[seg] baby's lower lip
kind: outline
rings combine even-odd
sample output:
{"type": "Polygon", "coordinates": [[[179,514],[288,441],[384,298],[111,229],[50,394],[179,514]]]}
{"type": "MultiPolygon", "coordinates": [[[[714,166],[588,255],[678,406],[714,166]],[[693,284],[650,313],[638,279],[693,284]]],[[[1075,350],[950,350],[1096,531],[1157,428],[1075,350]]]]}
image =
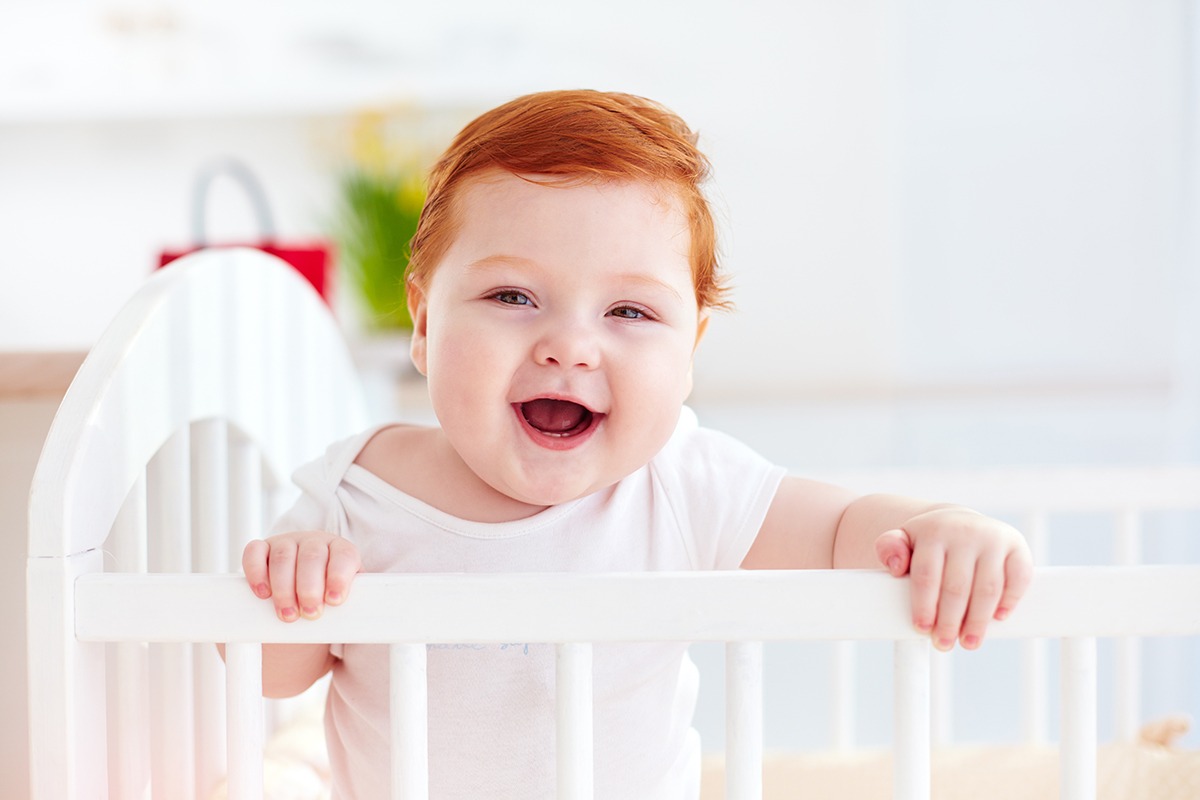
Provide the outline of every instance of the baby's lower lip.
{"type": "Polygon", "coordinates": [[[512,406],[520,426],[535,444],[546,449],[560,451],[570,450],[580,446],[590,439],[606,418],[606,414],[591,411],[589,423],[581,430],[565,432],[546,432],[532,426],[526,418],[519,403],[514,403],[512,406]]]}

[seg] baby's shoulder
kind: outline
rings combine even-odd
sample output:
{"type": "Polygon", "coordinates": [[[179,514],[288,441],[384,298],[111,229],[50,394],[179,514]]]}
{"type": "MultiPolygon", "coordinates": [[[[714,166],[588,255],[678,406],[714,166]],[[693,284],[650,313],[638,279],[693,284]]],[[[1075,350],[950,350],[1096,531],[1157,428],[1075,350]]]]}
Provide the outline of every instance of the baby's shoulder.
{"type": "Polygon", "coordinates": [[[395,486],[402,487],[406,482],[406,473],[423,464],[430,464],[436,430],[430,428],[405,424],[396,424],[382,427],[369,437],[355,456],[353,463],[363,468],[395,486]]]}

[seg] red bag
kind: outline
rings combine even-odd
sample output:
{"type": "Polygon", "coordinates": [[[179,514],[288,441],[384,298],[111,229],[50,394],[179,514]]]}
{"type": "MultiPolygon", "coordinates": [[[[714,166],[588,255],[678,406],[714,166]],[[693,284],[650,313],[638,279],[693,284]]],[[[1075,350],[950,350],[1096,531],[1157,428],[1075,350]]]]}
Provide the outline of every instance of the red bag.
{"type": "Polygon", "coordinates": [[[160,254],[159,269],[178,258],[209,246],[206,230],[206,204],[209,188],[214,178],[223,173],[234,178],[247,193],[254,208],[262,236],[260,241],[242,244],[278,257],[288,263],[307,279],[317,292],[328,302],[331,283],[331,246],[323,241],[283,244],[276,240],[274,224],[265,193],[252,172],[242,163],[233,159],[223,159],[206,166],[198,176],[193,195],[192,222],[194,245],[183,249],[165,250],[160,254]]]}

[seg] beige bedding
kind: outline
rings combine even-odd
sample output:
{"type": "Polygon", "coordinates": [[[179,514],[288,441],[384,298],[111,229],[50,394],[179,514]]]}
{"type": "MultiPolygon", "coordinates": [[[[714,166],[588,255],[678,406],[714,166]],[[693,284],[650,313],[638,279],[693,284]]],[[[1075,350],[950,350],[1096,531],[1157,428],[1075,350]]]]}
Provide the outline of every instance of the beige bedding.
{"type": "MultiPolygon", "coordinates": [[[[1058,756],[1056,746],[1006,745],[955,746],[933,751],[933,800],[1058,800],[1058,756]]],[[[1200,751],[1178,749],[1175,743],[1188,728],[1186,718],[1171,717],[1145,726],[1137,743],[1101,745],[1098,755],[1098,800],[1200,800],[1200,751]]],[[[856,751],[848,754],[824,753],[767,752],[764,758],[764,800],[881,800],[891,797],[891,753],[886,751],[856,751]]],[[[329,797],[327,760],[319,709],[305,712],[278,732],[267,745],[264,764],[265,800],[325,800],[329,797]]],[[[714,756],[705,759],[700,800],[724,800],[723,759],[714,756]]],[[[227,794],[221,786],[211,800],[224,800],[227,794]]]]}
{"type": "MultiPolygon", "coordinates": [[[[934,800],[1053,800],[1058,799],[1059,765],[1057,748],[1053,745],[953,746],[932,753],[932,796],[934,800]]],[[[1174,717],[1146,725],[1137,743],[1101,745],[1098,753],[1097,800],[1200,800],[1200,751],[1182,751],[1173,744],[1187,729],[1186,719],[1174,717]]],[[[849,754],[770,752],[764,756],[764,800],[838,800],[891,798],[891,754],[887,751],[856,751],[849,754]]],[[[723,762],[719,756],[705,759],[701,800],[724,800],[723,762]]]]}

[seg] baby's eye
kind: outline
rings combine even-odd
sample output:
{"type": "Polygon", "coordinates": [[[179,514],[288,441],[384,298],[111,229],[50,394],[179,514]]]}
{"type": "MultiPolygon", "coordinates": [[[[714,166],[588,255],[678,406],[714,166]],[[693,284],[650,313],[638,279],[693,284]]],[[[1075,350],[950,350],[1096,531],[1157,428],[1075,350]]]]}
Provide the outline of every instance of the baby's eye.
{"type": "Polygon", "coordinates": [[[492,298],[503,304],[514,305],[530,305],[533,303],[528,296],[520,291],[512,290],[500,290],[491,295],[492,298]]]}
{"type": "Polygon", "coordinates": [[[639,319],[648,318],[648,314],[640,308],[629,306],[621,306],[610,310],[609,315],[623,319],[639,319]]]}

